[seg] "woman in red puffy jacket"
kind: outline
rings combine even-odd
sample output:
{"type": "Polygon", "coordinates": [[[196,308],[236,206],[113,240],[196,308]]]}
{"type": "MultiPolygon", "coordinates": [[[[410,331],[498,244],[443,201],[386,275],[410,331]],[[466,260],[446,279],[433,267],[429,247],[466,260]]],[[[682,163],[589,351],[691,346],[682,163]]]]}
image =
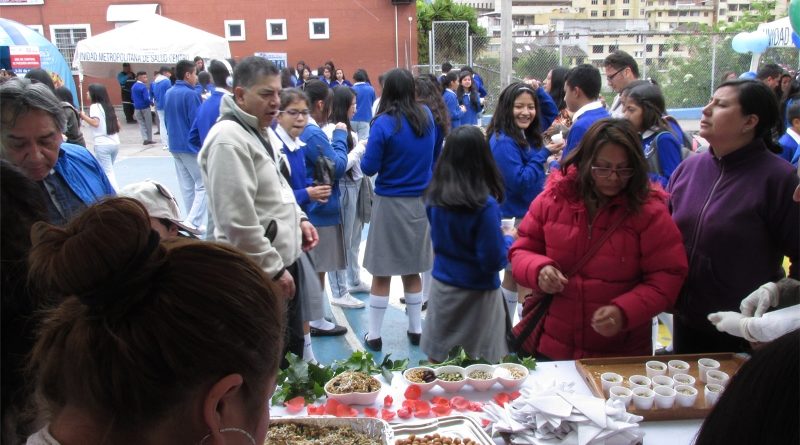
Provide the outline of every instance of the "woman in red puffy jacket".
{"type": "Polygon", "coordinates": [[[651,354],[651,318],[674,304],[688,269],[680,233],[671,218],[665,203],[667,195],[658,184],[650,182],[638,135],[628,121],[604,119],[594,124],[583,138],[577,149],[562,165],[561,170],[552,173],[543,192],[535,199],[519,228],[519,237],[509,252],[516,281],[536,293],[553,293],[554,297],[545,316],[526,344],[538,358],[561,360],[589,357],[651,354]],[[565,276],[603,234],[619,222],[618,226],[599,248],[572,277],[565,276]]]}

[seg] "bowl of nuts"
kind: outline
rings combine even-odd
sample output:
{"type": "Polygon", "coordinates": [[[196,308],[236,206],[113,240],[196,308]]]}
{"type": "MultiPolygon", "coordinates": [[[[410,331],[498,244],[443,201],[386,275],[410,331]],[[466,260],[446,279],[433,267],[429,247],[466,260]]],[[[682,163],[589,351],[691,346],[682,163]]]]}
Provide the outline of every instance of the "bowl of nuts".
{"type": "Polygon", "coordinates": [[[366,373],[351,371],[346,371],[333,378],[325,384],[324,389],[328,398],[336,400],[344,404],[369,405],[374,403],[381,389],[381,384],[378,380],[366,373]]]}
{"type": "Polygon", "coordinates": [[[498,380],[494,375],[494,366],[483,364],[475,364],[467,367],[465,370],[467,377],[467,383],[473,387],[476,391],[484,391],[489,389],[498,380]]]}
{"type": "Polygon", "coordinates": [[[459,366],[454,366],[451,365],[447,366],[443,366],[436,369],[435,373],[437,378],[436,383],[447,392],[456,392],[462,388],[466,383],[466,374],[465,369],[459,366]]]}
{"type": "Polygon", "coordinates": [[[429,367],[420,366],[409,368],[403,372],[403,379],[410,385],[416,385],[421,389],[423,393],[429,391],[436,383],[436,375],[434,370],[429,367]]]}
{"type": "Polygon", "coordinates": [[[503,363],[496,366],[494,373],[501,385],[507,389],[515,389],[521,386],[529,374],[529,370],[523,365],[512,363],[503,363]]]}

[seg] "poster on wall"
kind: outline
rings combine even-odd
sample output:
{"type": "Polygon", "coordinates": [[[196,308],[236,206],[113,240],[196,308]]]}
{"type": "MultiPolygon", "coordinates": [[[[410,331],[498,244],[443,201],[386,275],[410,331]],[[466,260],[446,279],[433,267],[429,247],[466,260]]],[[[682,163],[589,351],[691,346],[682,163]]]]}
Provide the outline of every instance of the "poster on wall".
{"type": "Polygon", "coordinates": [[[255,56],[264,58],[270,61],[278,67],[278,69],[282,69],[288,66],[288,58],[287,53],[261,52],[254,53],[255,56]]]}
{"type": "Polygon", "coordinates": [[[8,47],[10,67],[18,76],[23,76],[32,69],[41,68],[41,55],[38,47],[34,46],[27,46],[13,45],[8,47]]]}

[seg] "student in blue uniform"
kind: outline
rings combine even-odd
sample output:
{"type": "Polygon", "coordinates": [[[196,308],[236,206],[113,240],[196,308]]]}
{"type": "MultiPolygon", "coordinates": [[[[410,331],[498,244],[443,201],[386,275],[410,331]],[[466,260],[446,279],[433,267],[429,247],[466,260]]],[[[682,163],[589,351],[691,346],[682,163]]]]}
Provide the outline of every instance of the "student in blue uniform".
{"type": "Polygon", "coordinates": [[[461,119],[466,111],[466,107],[462,104],[460,104],[456,91],[458,88],[458,74],[452,71],[443,76],[442,84],[443,88],[443,98],[448,110],[450,114],[451,128],[453,129],[459,127],[461,124],[461,119]]]}
{"type": "Polygon", "coordinates": [[[473,79],[472,73],[468,71],[460,71],[458,78],[459,85],[457,91],[458,102],[465,107],[465,111],[461,118],[461,125],[478,125],[478,115],[483,109],[483,102],[480,96],[476,85],[473,79]]]}
{"type": "Polygon", "coordinates": [[[463,126],[453,131],[448,137],[426,193],[426,211],[431,227],[431,237],[434,253],[433,279],[421,348],[432,362],[440,362],[446,359],[451,348],[461,345],[469,356],[497,362],[508,353],[505,335],[507,311],[504,305],[498,272],[507,265],[507,250],[513,242],[516,229],[512,227],[501,228],[501,212],[499,202],[503,200],[503,180],[492,156],[489,145],[480,129],[470,126],[463,126]]]}

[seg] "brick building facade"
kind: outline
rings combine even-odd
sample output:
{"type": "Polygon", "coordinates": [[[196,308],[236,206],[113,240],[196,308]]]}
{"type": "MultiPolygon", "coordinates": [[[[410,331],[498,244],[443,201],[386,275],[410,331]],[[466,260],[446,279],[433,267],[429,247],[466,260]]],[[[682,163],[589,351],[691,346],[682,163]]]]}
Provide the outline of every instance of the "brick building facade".
{"type": "MultiPolygon", "coordinates": [[[[237,60],[258,52],[286,53],[289,67],[301,59],[314,68],[331,59],[349,80],[357,67],[366,69],[376,87],[378,74],[396,66],[408,67],[417,63],[416,2],[384,0],[307,0],[300,2],[288,0],[231,0],[200,2],[187,2],[183,0],[161,0],[156,3],[98,0],[0,0],[0,16],[33,27],[58,46],[70,64],[75,43],[83,38],[96,35],[135,20],[142,14],[155,13],[228,39],[232,55],[237,60]]],[[[118,87],[114,79],[98,79],[87,77],[83,84],[98,82],[107,84],[113,100],[118,100],[118,87]]]]}

